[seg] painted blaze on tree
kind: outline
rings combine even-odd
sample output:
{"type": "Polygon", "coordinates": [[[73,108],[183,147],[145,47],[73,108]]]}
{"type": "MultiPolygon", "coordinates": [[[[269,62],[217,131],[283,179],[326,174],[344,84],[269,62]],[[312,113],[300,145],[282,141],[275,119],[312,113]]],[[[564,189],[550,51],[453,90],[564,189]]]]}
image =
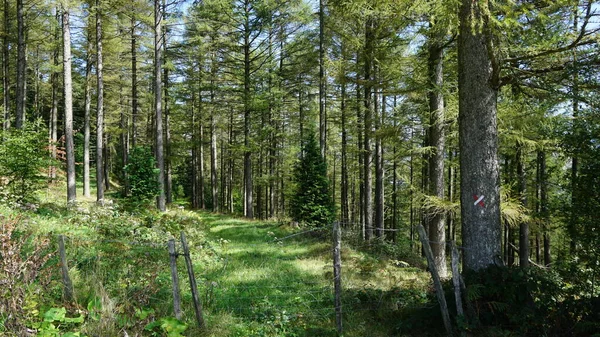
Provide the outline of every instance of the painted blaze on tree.
{"type": "Polygon", "coordinates": [[[335,212],[333,201],[329,193],[329,182],[327,176],[327,169],[326,164],[322,156],[314,134],[312,132],[303,143],[301,156],[294,169],[294,176],[295,188],[290,204],[290,211],[292,218],[296,221],[313,226],[320,226],[329,224],[334,220],[335,212]]]}

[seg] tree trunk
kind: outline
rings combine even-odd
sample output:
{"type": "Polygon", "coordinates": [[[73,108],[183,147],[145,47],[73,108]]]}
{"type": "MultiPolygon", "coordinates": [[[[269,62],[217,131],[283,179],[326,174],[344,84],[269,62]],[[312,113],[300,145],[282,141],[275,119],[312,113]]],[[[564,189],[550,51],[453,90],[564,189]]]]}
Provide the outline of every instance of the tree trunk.
{"type": "Polygon", "coordinates": [[[373,30],[373,24],[371,19],[368,19],[365,28],[365,42],[364,79],[365,83],[364,90],[364,118],[363,153],[364,201],[363,205],[365,236],[365,240],[368,241],[373,237],[373,212],[372,189],[372,176],[371,169],[372,159],[371,140],[373,111],[372,108],[372,85],[371,72],[372,68],[374,43],[373,30]]]}
{"type": "Polygon", "coordinates": [[[22,128],[25,121],[26,83],[26,53],[25,30],[24,17],[23,0],[17,0],[17,32],[18,36],[17,55],[17,76],[16,99],[16,115],[15,128],[22,128]]]}
{"type": "MultiPolygon", "coordinates": [[[[377,238],[383,240],[384,238],[385,221],[384,212],[385,201],[384,186],[384,165],[383,144],[382,137],[378,135],[375,142],[375,201],[375,217],[374,226],[376,229],[376,234],[377,238]]],[[[374,109],[376,118],[375,121],[375,130],[379,130],[381,126],[384,122],[383,117],[385,109],[385,97],[382,95],[381,102],[381,110],[378,106],[378,94],[375,95],[375,105],[374,109]]]]}
{"type": "Polygon", "coordinates": [[[124,194],[127,196],[129,193],[129,181],[127,173],[125,168],[128,163],[129,141],[129,135],[128,118],[125,110],[126,104],[123,96],[123,92],[119,92],[119,98],[120,106],[119,104],[120,118],[120,130],[121,160],[122,162],[120,166],[122,173],[124,189],[124,194]]]}
{"type": "Polygon", "coordinates": [[[135,31],[136,25],[136,19],[135,12],[136,14],[135,2],[132,0],[131,23],[131,70],[132,68],[131,86],[132,122],[131,128],[132,142],[132,147],[135,148],[137,143],[137,130],[138,108],[137,76],[137,39],[135,31]]]}
{"type": "MultiPolygon", "coordinates": [[[[10,95],[9,66],[10,62],[9,47],[9,34],[3,34],[3,119],[3,130],[5,131],[10,128],[10,95]]],[[[4,9],[3,13],[4,25],[6,31],[10,25],[9,4],[8,0],[4,0],[4,9]]]]}
{"type": "Polygon", "coordinates": [[[217,152],[217,136],[215,112],[216,111],[215,92],[215,83],[214,81],[217,77],[216,70],[216,58],[213,53],[211,60],[211,80],[210,97],[211,101],[210,120],[210,149],[211,171],[211,186],[213,206],[212,208],[213,212],[219,212],[219,191],[217,171],[217,165],[218,161],[217,152]]]}
{"type": "Polygon", "coordinates": [[[73,107],[72,90],[71,49],[71,44],[68,1],[65,1],[62,5],[62,20],[63,42],[63,65],[64,109],[65,137],[67,164],[67,199],[68,203],[72,203],[76,202],[76,190],[75,167],[74,145],[73,136],[73,107]]]}
{"type": "Polygon", "coordinates": [[[202,88],[202,80],[200,77],[199,81],[198,96],[198,130],[199,134],[198,145],[198,165],[197,169],[198,175],[198,181],[199,185],[197,189],[199,196],[199,205],[202,210],[206,208],[205,192],[204,167],[205,166],[204,161],[204,110],[201,86],[202,88]]]}
{"type": "Polygon", "coordinates": [[[157,199],[157,207],[160,212],[166,212],[165,181],[165,166],[164,153],[163,130],[162,89],[162,42],[163,44],[162,24],[163,12],[161,8],[160,0],[154,0],[154,83],[155,98],[154,102],[155,116],[155,152],[159,173],[158,178],[160,193],[157,199]]]}
{"type": "MultiPolygon", "coordinates": [[[[165,67],[164,72],[164,108],[165,122],[164,126],[165,130],[165,173],[166,177],[165,181],[165,185],[166,203],[169,204],[173,203],[172,188],[172,165],[171,158],[172,154],[171,145],[171,128],[169,98],[169,72],[167,67],[165,67]]],[[[166,35],[164,38],[164,49],[166,54],[166,35]]]]}
{"type": "MultiPolygon", "coordinates": [[[[393,164],[392,169],[392,190],[392,222],[391,226],[392,232],[392,242],[396,243],[397,236],[398,220],[398,176],[397,172],[398,168],[397,149],[395,142],[394,141],[392,160],[393,164]]],[[[397,104],[397,97],[398,96],[394,95],[393,104],[393,111],[395,111],[397,104]]],[[[393,120],[393,127],[396,128],[397,124],[395,117],[393,120]]]]}
{"type": "MultiPolygon", "coordinates": [[[[84,125],[83,168],[83,193],[84,197],[89,198],[90,196],[90,131],[91,99],[92,101],[91,92],[91,79],[92,57],[93,50],[92,35],[92,30],[88,27],[87,32],[86,63],[84,97],[85,95],[84,110],[84,125]]],[[[89,23],[91,23],[91,18],[89,18],[89,23]]]]}
{"type": "Polygon", "coordinates": [[[544,257],[544,265],[548,267],[551,265],[551,250],[549,229],[548,227],[550,219],[549,220],[548,201],[548,195],[547,191],[548,185],[547,179],[546,164],[546,153],[542,150],[538,152],[538,159],[540,171],[539,175],[540,183],[539,181],[540,189],[540,205],[542,224],[543,233],[544,257]]]}
{"type": "MultiPolygon", "coordinates": [[[[341,91],[340,95],[341,103],[341,183],[340,187],[341,191],[340,201],[341,207],[341,223],[344,228],[348,226],[349,220],[348,187],[348,160],[347,158],[348,152],[347,148],[348,144],[347,117],[346,98],[346,87],[347,87],[345,78],[346,74],[345,68],[342,68],[340,76],[341,86],[341,91]]],[[[342,58],[344,63],[345,57],[345,49],[343,44],[342,46],[342,58]]]]}
{"type": "Polygon", "coordinates": [[[458,41],[459,107],[459,137],[460,145],[461,209],[462,231],[464,251],[464,268],[468,270],[479,270],[493,264],[501,252],[500,198],[499,191],[499,171],[497,153],[498,144],[497,125],[497,67],[490,57],[493,53],[489,36],[483,32],[473,28],[484,20],[485,10],[479,7],[488,3],[462,0],[460,12],[460,33],[458,41]],[[473,203],[482,198],[481,202],[473,203]]]}
{"type": "Polygon", "coordinates": [[[197,191],[198,185],[197,165],[198,157],[198,142],[196,121],[195,96],[196,91],[192,88],[191,99],[191,142],[192,150],[191,155],[192,159],[191,164],[191,176],[192,174],[191,192],[192,208],[196,210],[199,206],[198,189],[197,191]]]}
{"type": "Polygon", "coordinates": [[[253,209],[253,188],[252,165],[252,152],[250,149],[250,128],[251,124],[250,89],[250,68],[251,64],[250,55],[250,16],[250,12],[251,8],[249,0],[244,0],[244,7],[245,13],[243,50],[244,56],[244,86],[243,90],[244,118],[244,146],[245,150],[244,155],[244,216],[250,219],[254,218],[253,209]]]}
{"type": "MultiPolygon", "coordinates": [[[[58,96],[59,82],[57,69],[59,69],[59,45],[53,52],[53,63],[56,69],[51,73],[52,95],[52,104],[50,114],[50,138],[52,151],[51,154],[52,159],[57,160],[58,132],[58,108],[59,100],[58,96]]],[[[56,178],[56,167],[53,165],[50,169],[50,178],[53,182],[56,178]]],[[[55,40],[58,41],[60,37],[58,25],[55,30],[55,40]]],[[[60,22],[60,15],[57,7],[55,16],[57,23],[60,22]]]]}
{"type": "Polygon", "coordinates": [[[319,0],[319,135],[321,156],[326,160],[326,149],[327,127],[326,104],[325,106],[326,94],[326,78],[324,61],[325,63],[324,30],[325,22],[324,7],[324,0],[319,0]]]}
{"type": "MultiPolygon", "coordinates": [[[[437,198],[441,201],[445,198],[445,170],[444,165],[445,143],[446,139],[444,126],[445,122],[444,98],[442,89],[443,85],[443,47],[439,45],[441,36],[432,33],[430,44],[428,49],[429,57],[428,63],[429,97],[429,110],[430,116],[429,139],[430,145],[433,151],[429,158],[429,194],[437,198]]],[[[429,238],[435,266],[438,271],[439,275],[443,278],[447,277],[446,252],[446,241],[445,228],[446,216],[444,212],[435,212],[432,214],[427,215],[429,233],[429,238]]]]}
{"type": "Polygon", "coordinates": [[[103,45],[101,13],[100,4],[100,0],[96,0],[96,47],[97,51],[96,62],[97,86],[97,111],[96,130],[96,175],[97,197],[97,201],[100,205],[104,205],[104,180],[103,161],[104,121],[104,94],[103,71],[103,58],[102,49],[103,45]]]}
{"type": "MultiPolygon", "coordinates": [[[[523,161],[522,144],[518,143],[516,147],[517,148],[516,155],[517,168],[518,186],[520,201],[523,207],[527,207],[526,175],[523,161]]],[[[519,265],[522,267],[529,267],[529,256],[530,252],[529,237],[529,225],[526,221],[519,224],[519,265]]]]}

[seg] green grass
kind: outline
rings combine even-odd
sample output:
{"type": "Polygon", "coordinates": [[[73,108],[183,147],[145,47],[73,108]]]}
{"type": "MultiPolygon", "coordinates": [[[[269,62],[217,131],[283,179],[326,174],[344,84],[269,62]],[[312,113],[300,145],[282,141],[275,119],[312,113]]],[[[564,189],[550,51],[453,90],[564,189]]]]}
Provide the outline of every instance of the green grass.
{"type": "MultiPolygon", "coordinates": [[[[37,236],[51,239],[51,246],[56,246],[56,234],[67,234],[67,252],[76,295],[75,302],[67,303],[62,300],[60,276],[56,258],[46,267],[51,275],[49,283],[38,286],[46,294],[37,299],[37,311],[41,316],[48,308],[66,306],[70,313],[83,312],[88,316],[84,324],[66,328],[80,331],[88,335],[115,336],[123,333],[150,335],[144,328],[151,321],[172,316],[172,294],[166,242],[170,238],[178,239],[181,231],[185,232],[190,248],[207,327],[201,330],[196,327],[188,279],[183,258],[178,259],[179,278],[181,285],[183,320],[188,326],[185,336],[336,336],[333,294],[333,273],[330,237],[329,233],[289,236],[306,229],[294,229],[275,222],[252,221],[221,215],[175,208],[164,214],[143,210],[133,214],[123,210],[97,207],[91,199],[79,202],[79,210],[67,209],[60,185],[54,185],[48,190],[36,212],[17,212],[0,207],[2,214],[20,215],[21,228],[36,232],[37,236]],[[100,303],[96,309],[90,309],[90,303],[100,303]]],[[[400,268],[395,266],[394,259],[372,247],[353,247],[344,241],[342,252],[343,318],[344,336],[412,336],[437,335],[439,329],[417,325],[424,312],[436,320],[436,309],[421,309],[430,306],[429,275],[417,268],[400,268]]],[[[29,317],[26,321],[30,323],[36,319],[29,317]]]]}

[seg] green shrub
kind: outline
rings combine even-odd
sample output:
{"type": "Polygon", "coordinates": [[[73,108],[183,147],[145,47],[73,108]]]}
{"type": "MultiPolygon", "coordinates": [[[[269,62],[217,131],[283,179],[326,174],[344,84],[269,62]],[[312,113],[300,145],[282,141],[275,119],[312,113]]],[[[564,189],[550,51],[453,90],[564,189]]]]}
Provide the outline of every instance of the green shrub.
{"type": "Polygon", "coordinates": [[[134,147],[130,153],[129,158],[129,164],[124,167],[126,173],[127,173],[129,185],[129,198],[133,201],[144,202],[156,197],[160,192],[160,187],[158,181],[158,177],[159,171],[156,167],[156,161],[149,147],[134,147]]]}
{"type": "Polygon", "coordinates": [[[509,331],[520,336],[590,336],[589,331],[598,331],[599,325],[597,314],[593,314],[593,307],[595,303],[600,303],[598,299],[583,298],[571,288],[567,286],[556,271],[514,267],[509,268],[493,266],[481,271],[465,273],[465,281],[467,285],[466,297],[470,300],[475,317],[471,317],[471,321],[475,330],[481,330],[484,334],[492,328],[496,330],[509,331]]]}
{"type": "Polygon", "coordinates": [[[45,186],[45,177],[42,171],[52,163],[47,149],[48,145],[48,141],[46,137],[47,133],[39,123],[31,124],[27,123],[23,129],[11,129],[6,132],[2,132],[0,136],[0,175],[4,181],[0,182],[0,186],[3,190],[3,196],[5,200],[20,202],[33,200],[35,196],[35,192],[41,189],[45,186]]]}

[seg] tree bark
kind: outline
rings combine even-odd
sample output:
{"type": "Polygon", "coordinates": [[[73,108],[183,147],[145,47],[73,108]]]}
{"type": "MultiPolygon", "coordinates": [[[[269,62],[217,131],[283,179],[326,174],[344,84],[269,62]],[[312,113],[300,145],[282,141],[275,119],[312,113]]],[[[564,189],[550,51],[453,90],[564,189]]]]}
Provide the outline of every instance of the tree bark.
{"type": "Polygon", "coordinates": [[[96,62],[97,86],[97,96],[96,145],[96,176],[97,198],[97,204],[104,205],[104,177],[103,163],[104,120],[104,93],[103,70],[103,42],[100,0],[96,0],[96,47],[97,51],[96,62]]]}
{"type": "MultiPolygon", "coordinates": [[[[53,52],[53,62],[55,69],[51,74],[52,94],[52,104],[50,114],[50,128],[51,154],[51,158],[55,160],[57,159],[58,133],[58,108],[59,100],[58,96],[59,82],[59,74],[56,69],[59,67],[59,45],[53,52]]],[[[53,165],[50,169],[50,178],[53,182],[56,178],[56,167],[53,165]]],[[[56,25],[55,34],[55,39],[57,42],[60,38],[59,27],[56,25]]],[[[55,17],[57,21],[57,25],[60,21],[60,14],[57,7],[55,17]]]]}
{"type": "Polygon", "coordinates": [[[210,98],[211,102],[210,119],[210,149],[211,171],[211,186],[213,207],[212,208],[213,212],[219,212],[219,191],[217,171],[218,156],[217,155],[217,136],[215,112],[216,108],[215,95],[215,80],[217,76],[216,71],[216,58],[214,54],[211,58],[211,79],[210,98]]]}
{"type": "MultiPolygon", "coordinates": [[[[170,205],[173,201],[172,190],[172,162],[171,158],[172,154],[171,135],[171,129],[169,97],[169,72],[167,67],[165,67],[164,72],[164,108],[165,122],[164,126],[165,130],[165,173],[166,177],[165,181],[165,185],[166,203],[170,205]]],[[[165,45],[164,49],[166,55],[166,36],[164,37],[165,45]]]]}
{"type": "Polygon", "coordinates": [[[365,83],[364,90],[364,123],[363,146],[363,153],[364,201],[363,205],[365,236],[365,240],[368,241],[373,237],[373,212],[372,189],[372,174],[371,170],[372,158],[371,142],[373,110],[372,105],[372,80],[371,76],[374,44],[373,23],[371,19],[367,19],[365,26],[365,42],[364,79],[365,83]]]}
{"type": "MultiPolygon", "coordinates": [[[[497,124],[497,67],[492,60],[493,52],[488,34],[473,28],[483,22],[486,9],[479,8],[488,3],[462,0],[460,10],[460,34],[458,40],[459,108],[460,175],[461,179],[461,213],[464,254],[464,268],[468,270],[479,270],[493,264],[500,255],[501,249],[500,203],[497,149],[498,145],[497,124]],[[479,203],[474,202],[483,197],[479,203]]],[[[488,31],[484,24],[483,30],[488,31]]]]}
{"type": "Polygon", "coordinates": [[[138,108],[138,101],[137,78],[137,39],[135,31],[136,27],[136,14],[135,2],[132,0],[131,23],[131,67],[132,71],[131,84],[132,91],[131,93],[132,115],[131,136],[132,134],[132,147],[136,147],[137,141],[137,130],[138,108]]]}
{"type": "MultiPolygon", "coordinates": [[[[197,145],[198,143],[197,159],[198,185],[197,190],[199,197],[199,206],[202,210],[206,208],[205,192],[204,169],[205,164],[204,163],[204,108],[202,94],[202,77],[199,78],[198,95],[198,138],[197,145]]],[[[203,73],[199,72],[200,76],[203,73]]]]}
{"type": "Polygon", "coordinates": [[[163,41],[162,26],[163,12],[161,8],[160,0],[154,0],[154,88],[155,100],[154,104],[155,114],[155,152],[157,163],[157,167],[159,171],[158,179],[160,192],[157,198],[157,207],[159,211],[166,212],[165,181],[165,166],[164,153],[163,130],[162,89],[162,45],[163,41]]]}
{"type": "MultiPolygon", "coordinates": [[[[524,268],[529,267],[529,256],[530,252],[529,235],[529,224],[525,221],[519,224],[519,265],[524,268]]],[[[522,144],[517,144],[516,158],[517,166],[518,188],[519,196],[522,206],[527,207],[526,184],[526,178],[523,160],[522,144]]]]}
{"type": "MultiPolygon", "coordinates": [[[[384,158],[382,137],[378,135],[375,141],[375,155],[374,159],[375,163],[375,200],[374,204],[375,208],[374,225],[376,229],[376,234],[377,238],[383,240],[384,238],[385,221],[384,212],[385,201],[384,186],[384,177],[385,173],[384,168],[384,158]]],[[[375,105],[374,109],[375,113],[375,130],[379,130],[381,126],[384,122],[383,117],[385,109],[385,97],[381,96],[381,108],[378,107],[378,95],[376,92],[375,101],[375,105]]]]}
{"type": "MultiPolygon", "coordinates": [[[[3,125],[4,132],[10,128],[10,93],[9,66],[10,62],[9,47],[9,34],[3,34],[3,118],[4,116],[3,125]]],[[[9,4],[8,0],[4,0],[4,4],[3,17],[5,30],[7,30],[10,25],[9,4]]]]}
{"type": "Polygon", "coordinates": [[[68,0],[62,3],[62,20],[63,42],[63,65],[64,109],[65,137],[67,164],[67,199],[68,203],[72,203],[76,202],[76,190],[75,167],[74,145],[73,134],[73,106],[72,91],[71,44],[68,0]]]}
{"type": "Polygon", "coordinates": [[[321,156],[326,160],[326,150],[327,128],[327,123],[326,106],[325,102],[326,98],[326,83],[325,67],[324,63],[325,61],[324,32],[325,22],[324,7],[325,9],[324,0],[319,0],[319,135],[321,156]]]}
{"type": "Polygon", "coordinates": [[[244,156],[244,216],[250,219],[254,218],[253,207],[253,188],[252,165],[252,152],[250,149],[250,128],[251,124],[250,89],[250,68],[251,64],[250,55],[250,14],[251,6],[249,0],[245,0],[244,3],[245,17],[243,34],[244,34],[243,50],[244,56],[244,84],[243,93],[244,115],[244,145],[245,149],[244,156]]]}
{"type": "Polygon", "coordinates": [[[125,168],[128,163],[129,157],[129,128],[128,117],[125,110],[126,105],[124,97],[123,92],[119,92],[119,99],[120,103],[119,107],[120,115],[120,130],[121,160],[122,162],[120,166],[122,173],[124,189],[124,194],[127,196],[129,193],[129,182],[128,175],[125,168]]]}
{"type": "Polygon", "coordinates": [[[542,150],[538,152],[538,157],[540,172],[539,176],[540,182],[540,203],[542,223],[543,234],[544,256],[544,265],[548,267],[551,265],[551,246],[549,230],[548,226],[550,221],[549,217],[548,204],[548,195],[547,191],[548,187],[546,167],[546,153],[542,150]]]}
{"type": "Polygon", "coordinates": [[[22,128],[25,121],[26,83],[26,51],[25,30],[23,0],[17,0],[17,32],[18,36],[17,55],[17,71],[16,104],[16,113],[15,128],[22,128]]]}
{"type": "MultiPolygon", "coordinates": [[[[345,80],[346,72],[345,68],[342,66],[340,77],[341,93],[340,92],[341,106],[341,177],[340,194],[341,214],[341,223],[343,227],[347,227],[349,222],[348,186],[349,183],[348,178],[348,149],[347,151],[348,143],[347,116],[346,97],[346,89],[347,85],[345,80]]],[[[342,62],[345,62],[345,48],[342,44],[342,62]]]]}
{"type": "MultiPolygon", "coordinates": [[[[441,200],[445,199],[445,170],[444,165],[445,143],[446,141],[444,123],[445,125],[445,112],[443,92],[443,62],[444,52],[440,42],[441,37],[434,33],[430,38],[428,68],[429,91],[428,95],[429,103],[430,122],[429,131],[429,145],[434,150],[428,159],[429,173],[429,194],[441,200]]],[[[445,228],[446,216],[444,212],[437,211],[432,214],[427,215],[428,229],[429,238],[435,266],[438,271],[439,275],[443,278],[447,277],[446,252],[446,241],[445,228]]]]}
{"type": "MultiPolygon", "coordinates": [[[[92,31],[88,27],[87,32],[86,63],[84,97],[85,95],[84,110],[84,125],[83,168],[83,193],[84,197],[89,198],[90,196],[90,127],[91,105],[91,79],[92,57],[93,50],[92,35],[92,31]]],[[[91,19],[87,19],[90,21],[91,24],[91,19]]]]}

